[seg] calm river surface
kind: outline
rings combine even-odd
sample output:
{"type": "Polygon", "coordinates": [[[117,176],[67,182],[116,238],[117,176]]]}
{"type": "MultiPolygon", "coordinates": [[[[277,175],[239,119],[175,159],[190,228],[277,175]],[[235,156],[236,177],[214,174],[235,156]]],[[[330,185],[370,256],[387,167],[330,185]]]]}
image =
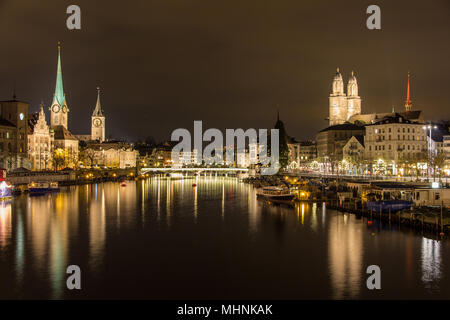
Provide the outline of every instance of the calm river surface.
{"type": "Polygon", "coordinates": [[[0,298],[76,299],[83,298],[222,299],[359,299],[450,298],[450,244],[448,240],[438,241],[407,229],[400,230],[395,225],[377,224],[368,227],[365,219],[358,219],[353,215],[327,210],[320,204],[302,204],[295,208],[273,207],[256,200],[255,189],[232,178],[198,178],[198,187],[191,187],[195,179],[173,180],[154,178],[137,182],[128,182],[125,188],[113,182],[62,188],[61,193],[37,197],[22,196],[14,198],[11,204],[0,204],[0,298]],[[82,289],[69,291],[66,287],[67,265],[79,265],[82,273],[82,289]],[[366,286],[366,267],[373,264],[381,267],[381,290],[368,290],[366,286]]]}

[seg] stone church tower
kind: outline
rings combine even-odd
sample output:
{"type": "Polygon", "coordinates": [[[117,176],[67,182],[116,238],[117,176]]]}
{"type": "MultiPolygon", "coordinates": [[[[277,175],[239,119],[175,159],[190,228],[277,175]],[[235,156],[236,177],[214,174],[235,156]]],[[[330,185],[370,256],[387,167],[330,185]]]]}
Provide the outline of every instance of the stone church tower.
{"type": "Polygon", "coordinates": [[[91,140],[99,140],[100,142],[104,142],[105,140],[105,119],[104,112],[101,107],[100,98],[100,88],[97,88],[98,93],[97,102],[91,118],[91,140]]]}
{"type": "Polygon", "coordinates": [[[332,87],[332,92],[329,98],[329,122],[330,126],[343,123],[347,120],[347,98],[344,92],[344,84],[342,76],[338,67],[333,80],[332,87]]]}
{"type": "Polygon", "coordinates": [[[60,43],[58,43],[58,54],[57,71],[56,86],[53,101],[50,108],[51,115],[50,116],[50,120],[51,126],[57,126],[61,125],[66,129],[68,129],[68,114],[69,110],[67,106],[63,86],[62,73],[60,52],[61,50],[60,43]]]}
{"type": "Polygon", "coordinates": [[[361,114],[361,99],[358,95],[358,86],[356,78],[353,71],[352,72],[352,73],[347,86],[347,116],[346,120],[347,120],[354,115],[359,114],[361,114]]]}
{"type": "Polygon", "coordinates": [[[347,94],[345,94],[343,77],[338,68],[333,80],[332,87],[332,92],[329,98],[329,126],[345,123],[352,116],[361,113],[361,99],[358,95],[358,84],[353,72],[349,80],[347,87],[347,94]]]}

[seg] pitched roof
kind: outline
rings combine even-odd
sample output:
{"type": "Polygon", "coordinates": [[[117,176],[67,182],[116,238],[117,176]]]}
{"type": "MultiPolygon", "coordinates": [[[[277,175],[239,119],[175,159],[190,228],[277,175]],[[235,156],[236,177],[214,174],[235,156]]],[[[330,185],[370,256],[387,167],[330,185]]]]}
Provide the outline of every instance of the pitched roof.
{"type": "Polygon", "coordinates": [[[334,131],[336,130],[343,131],[348,130],[346,131],[357,130],[364,130],[366,129],[362,126],[360,126],[350,123],[343,123],[345,124],[340,124],[331,126],[324,129],[318,132],[334,131]]]}
{"type": "Polygon", "coordinates": [[[50,128],[54,130],[54,139],[57,140],[79,140],[63,126],[61,125],[56,125],[58,126],[53,126],[50,128]]]}
{"type": "Polygon", "coordinates": [[[376,125],[394,123],[404,123],[409,124],[413,123],[413,122],[409,120],[401,114],[399,113],[392,113],[394,114],[390,114],[376,121],[372,124],[369,125],[376,125]]]}
{"type": "Polygon", "coordinates": [[[364,135],[356,135],[354,136],[363,147],[365,146],[364,141],[364,135]]]}

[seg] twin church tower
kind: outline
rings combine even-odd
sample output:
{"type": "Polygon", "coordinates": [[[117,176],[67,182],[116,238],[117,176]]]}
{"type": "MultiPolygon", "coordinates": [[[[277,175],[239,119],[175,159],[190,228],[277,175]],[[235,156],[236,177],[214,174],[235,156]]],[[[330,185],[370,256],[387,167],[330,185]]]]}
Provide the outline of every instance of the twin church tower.
{"type": "MultiPolygon", "coordinates": [[[[69,109],[67,104],[63,87],[61,60],[61,48],[58,42],[58,51],[57,74],[55,93],[52,104],[50,108],[50,118],[51,126],[54,127],[61,126],[68,130],[68,117],[69,109]]],[[[100,101],[100,89],[97,87],[97,100],[95,108],[91,117],[91,140],[97,140],[101,142],[105,142],[105,116],[100,101]]]]}
{"type": "Polygon", "coordinates": [[[353,71],[347,85],[347,95],[344,91],[344,83],[342,75],[339,70],[338,67],[332,83],[332,92],[329,98],[329,126],[346,123],[353,115],[361,114],[361,99],[358,94],[358,83],[353,71]]]}

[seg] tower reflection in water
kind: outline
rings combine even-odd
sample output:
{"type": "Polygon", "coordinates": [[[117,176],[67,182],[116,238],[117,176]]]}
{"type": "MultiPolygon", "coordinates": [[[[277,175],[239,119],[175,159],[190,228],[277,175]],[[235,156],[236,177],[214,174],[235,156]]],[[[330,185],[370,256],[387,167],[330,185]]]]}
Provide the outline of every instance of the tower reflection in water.
{"type": "Polygon", "coordinates": [[[363,275],[362,265],[363,255],[363,239],[360,225],[349,221],[349,219],[355,219],[353,215],[330,212],[328,231],[328,251],[329,267],[332,289],[332,299],[357,298],[359,294],[361,279],[363,275]]]}

